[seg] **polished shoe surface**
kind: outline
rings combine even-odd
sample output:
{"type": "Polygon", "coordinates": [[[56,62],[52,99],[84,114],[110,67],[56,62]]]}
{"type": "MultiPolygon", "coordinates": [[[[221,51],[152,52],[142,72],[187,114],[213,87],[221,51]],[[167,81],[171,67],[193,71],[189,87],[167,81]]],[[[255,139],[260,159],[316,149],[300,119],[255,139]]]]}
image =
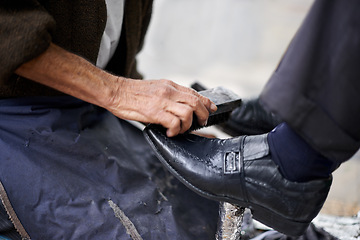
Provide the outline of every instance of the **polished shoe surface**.
{"type": "Polygon", "coordinates": [[[244,100],[241,106],[232,111],[228,120],[224,123],[218,126],[221,130],[228,134],[232,136],[249,135],[256,135],[263,134],[269,132],[279,124],[282,122],[277,116],[272,113],[268,112],[264,109],[260,103],[258,98],[254,99],[244,100]]]}
{"type": "Polygon", "coordinates": [[[243,136],[230,139],[210,139],[191,134],[182,135],[171,138],[167,137],[163,128],[155,125],[151,125],[144,129],[144,134],[150,144],[155,151],[159,159],[170,172],[193,191],[209,199],[228,202],[251,209],[255,219],[287,235],[298,236],[304,232],[312,220],[319,212],[326,198],[333,178],[312,181],[303,183],[292,182],[283,178],[271,158],[267,141],[267,134],[252,136],[243,136]]]}

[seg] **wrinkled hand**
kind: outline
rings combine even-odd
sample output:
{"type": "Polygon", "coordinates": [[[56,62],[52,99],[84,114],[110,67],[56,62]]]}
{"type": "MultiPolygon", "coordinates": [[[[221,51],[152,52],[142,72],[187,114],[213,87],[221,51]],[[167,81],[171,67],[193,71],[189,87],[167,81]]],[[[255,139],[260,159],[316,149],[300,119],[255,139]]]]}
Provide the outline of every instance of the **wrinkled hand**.
{"type": "Polygon", "coordinates": [[[213,112],[217,109],[214,103],[207,98],[202,96],[192,89],[179,85],[169,80],[135,80],[119,78],[119,82],[118,87],[114,89],[112,101],[108,109],[115,115],[123,119],[139,121],[141,122],[159,124],[168,129],[167,136],[171,137],[188,130],[192,124],[193,118],[193,113],[197,114],[197,118],[200,125],[205,125],[209,116],[209,112],[213,112]]]}

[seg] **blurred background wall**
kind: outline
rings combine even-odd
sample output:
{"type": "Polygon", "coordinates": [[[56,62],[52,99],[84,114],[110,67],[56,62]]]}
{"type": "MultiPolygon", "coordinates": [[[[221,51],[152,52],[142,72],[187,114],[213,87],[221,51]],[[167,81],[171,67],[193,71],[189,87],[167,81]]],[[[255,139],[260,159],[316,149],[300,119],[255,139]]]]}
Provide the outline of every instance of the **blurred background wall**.
{"type": "Polygon", "coordinates": [[[304,17],[313,0],[163,0],[155,0],[154,11],[144,50],[140,53],[139,62],[140,69],[148,79],[167,78],[184,84],[188,84],[195,80],[199,80],[209,87],[213,87],[221,85],[234,87],[233,90],[244,97],[257,95],[277,64],[304,17]]]}
{"type": "MultiPolygon", "coordinates": [[[[305,16],[314,0],[155,0],[152,20],[143,50],[138,58],[140,71],[144,74],[146,79],[158,79],[163,78],[170,79],[182,85],[188,86],[195,81],[199,81],[207,87],[225,86],[244,98],[256,97],[276,67],[281,57],[305,16]]],[[[357,154],[352,160],[342,165],[340,169],[335,172],[334,181],[329,197],[326,202],[322,212],[334,215],[355,215],[360,209],[360,178],[358,174],[360,170],[360,154],[357,154]]]]}

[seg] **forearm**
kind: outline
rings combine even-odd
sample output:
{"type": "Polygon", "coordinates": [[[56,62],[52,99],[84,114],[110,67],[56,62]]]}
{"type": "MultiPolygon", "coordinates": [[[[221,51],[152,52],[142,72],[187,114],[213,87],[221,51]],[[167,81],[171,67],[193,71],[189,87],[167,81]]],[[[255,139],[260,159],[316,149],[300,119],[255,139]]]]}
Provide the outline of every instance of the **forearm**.
{"type": "Polygon", "coordinates": [[[121,83],[121,78],[110,74],[100,69],[81,57],[71,53],[53,44],[51,44],[49,48],[42,54],[36,58],[22,65],[16,70],[16,74],[27,78],[39,83],[76,97],[85,101],[104,107],[108,106],[115,86],[118,87],[121,83]]]}
{"type": "Polygon", "coordinates": [[[210,111],[216,111],[216,106],[209,99],[202,96],[193,90],[179,85],[169,80],[155,80],[141,81],[114,76],[96,67],[81,57],[71,53],[51,43],[49,48],[42,54],[36,58],[20,66],[16,71],[17,74],[32,80],[106,109],[119,118],[149,123],[161,124],[168,129],[168,136],[174,136],[187,130],[191,127],[193,113],[196,113],[200,125],[205,125],[210,111]]]}

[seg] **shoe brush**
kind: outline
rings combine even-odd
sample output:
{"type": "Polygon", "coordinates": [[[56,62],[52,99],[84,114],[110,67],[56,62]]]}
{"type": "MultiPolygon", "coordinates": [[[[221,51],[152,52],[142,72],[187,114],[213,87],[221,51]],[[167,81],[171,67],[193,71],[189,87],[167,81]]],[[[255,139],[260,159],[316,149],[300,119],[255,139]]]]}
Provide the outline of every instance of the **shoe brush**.
{"type": "Polygon", "coordinates": [[[198,83],[193,83],[192,88],[198,91],[198,93],[208,98],[215,103],[218,108],[216,112],[210,113],[206,126],[201,126],[198,122],[196,115],[193,116],[193,121],[192,125],[188,131],[192,131],[200,129],[206,127],[223,123],[227,121],[230,115],[233,110],[241,105],[241,98],[237,95],[231,91],[223,87],[218,87],[210,89],[207,89],[198,83]]]}

